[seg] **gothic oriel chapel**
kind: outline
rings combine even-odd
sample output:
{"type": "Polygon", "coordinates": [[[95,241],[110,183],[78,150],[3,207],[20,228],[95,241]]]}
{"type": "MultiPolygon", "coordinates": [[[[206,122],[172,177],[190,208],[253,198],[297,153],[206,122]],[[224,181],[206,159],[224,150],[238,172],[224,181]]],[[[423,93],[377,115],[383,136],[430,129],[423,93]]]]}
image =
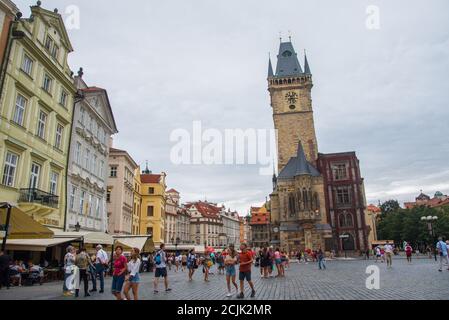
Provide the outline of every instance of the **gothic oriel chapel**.
{"type": "Polygon", "coordinates": [[[315,132],[311,91],[313,86],[311,70],[306,56],[303,70],[291,42],[281,42],[277,62],[276,72],[273,71],[270,58],[268,72],[268,89],[270,93],[273,113],[274,125],[277,130],[278,166],[278,176],[273,176],[273,192],[270,196],[271,202],[271,244],[289,250],[319,249],[354,252],[368,248],[367,236],[369,232],[364,219],[364,212],[366,205],[364,186],[360,173],[359,162],[354,152],[326,154],[318,153],[318,145],[315,132]]]}

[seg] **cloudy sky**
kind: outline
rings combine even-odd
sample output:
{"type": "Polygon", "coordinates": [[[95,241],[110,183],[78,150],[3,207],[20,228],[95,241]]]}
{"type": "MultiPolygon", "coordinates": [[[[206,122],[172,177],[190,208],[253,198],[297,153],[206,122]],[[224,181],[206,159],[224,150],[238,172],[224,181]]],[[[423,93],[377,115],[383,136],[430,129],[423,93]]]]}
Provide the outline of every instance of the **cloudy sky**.
{"type": "MultiPolygon", "coordinates": [[[[306,48],[314,79],[313,100],[319,151],[324,153],[355,150],[360,160],[368,201],[374,203],[392,198],[401,202],[413,199],[422,188],[429,195],[438,190],[449,194],[449,18],[449,2],[445,0],[421,1],[380,1],[376,0],[316,1],[281,0],[277,1],[245,0],[212,1],[208,0],[127,1],[109,0],[43,0],[42,6],[49,9],[57,7],[66,20],[65,9],[72,4],[78,6],[80,13],[80,28],[68,31],[76,52],[71,54],[70,63],[73,70],[84,67],[87,84],[107,88],[120,133],[115,138],[115,147],[125,149],[142,165],[147,159],[153,172],[167,171],[169,186],[180,190],[183,201],[205,199],[224,204],[245,214],[250,205],[260,205],[271,190],[271,177],[260,175],[258,165],[233,166],[175,165],[170,162],[170,151],[175,143],[169,141],[170,133],[180,127],[192,132],[192,121],[202,121],[203,128],[230,129],[271,129],[273,125],[266,79],[268,53],[275,57],[278,51],[280,31],[285,41],[290,30],[295,48],[301,57],[306,48]],[[373,5],[379,9],[379,29],[367,28],[368,8],[373,5]]],[[[29,1],[15,0],[25,16],[29,16],[29,1]]]]}

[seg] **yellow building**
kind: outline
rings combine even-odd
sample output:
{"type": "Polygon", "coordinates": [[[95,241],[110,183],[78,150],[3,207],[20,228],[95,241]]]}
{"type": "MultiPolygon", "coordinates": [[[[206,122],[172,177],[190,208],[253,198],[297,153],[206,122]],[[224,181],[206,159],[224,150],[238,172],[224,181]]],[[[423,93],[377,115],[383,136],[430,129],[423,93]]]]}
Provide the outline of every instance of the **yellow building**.
{"type": "Polygon", "coordinates": [[[62,229],[65,225],[66,199],[66,178],[74,96],[76,91],[71,71],[67,62],[68,55],[73,49],[60,14],[43,9],[38,5],[31,7],[31,15],[29,19],[21,18],[12,23],[8,45],[9,52],[5,58],[5,72],[2,84],[2,93],[0,105],[0,201],[16,202],[22,210],[44,225],[62,229]]]}
{"type": "Polygon", "coordinates": [[[376,206],[371,204],[372,205],[368,205],[365,211],[365,219],[366,223],[369,228],[369,232],[368,237],[369,247],[371,248],[373,244],[374,243],[378,240],[377,235],[377,222],[381,213],[381,209],[380,208],[376,206]]]}
{"type": "Polygon", "coordinates": [[[140,175],[141,187],[141,192],[140,192],[142,200],[141,209],[140,230],[141,234],[151,234],[155,246],[157,247],[162,243],[164,243],[165,227],[165,210],[166,200],[165,196],[166,186],[166,173],[156,174],[151,174],[153,173],[147,169],[140,175]]]}
{"type": "Polygon", "coordinates": [[[134,203],[133,208],[132,229],[132,234],[135,235],[141,235],[140,228],[141,206],[142,200],[141,193],[140,195],[141,190],[140,171],[140,167],[139,167],[135,170],[134,177],[134,203]]]}

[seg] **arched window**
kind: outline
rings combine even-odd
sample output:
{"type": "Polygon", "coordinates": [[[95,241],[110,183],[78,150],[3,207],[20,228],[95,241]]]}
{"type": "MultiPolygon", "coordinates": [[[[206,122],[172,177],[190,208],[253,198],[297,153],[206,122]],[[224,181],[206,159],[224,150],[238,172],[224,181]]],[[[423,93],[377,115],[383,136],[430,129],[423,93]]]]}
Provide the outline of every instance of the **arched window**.
{"type": "Polygon", "coordinates": [[[289,208],[289,213],[291,217],[295,216],[296,214],[295,201],[294,196],[293,194],[289,194],[288,204],[289,208]]]}
{"type": "Polygon", "coordinates": [[[346,226],[348,227],[352,227],[353,225],[353,219],[351,214],[349,213],[347,213],[346,216],[346,226]]]}
{"type": "Polygon", "coordinates": [[[353,235],[350,233],[346,233],[344,234],[349,236],[348,237],[342,239],[342,248],[343,250],[347,250],[351,251],[355,250],[355,243],[353,235]]]}
{"type": "Polygon", "coordinates": [[[346,223],[345,214],[344,215],[343,213],[339,215],[339,226],[342,227],[346,227],[346,223]]]}
{"type": "Polygon", "coordinates": [[[303,196],[304,210],[308,210],[308,203],[309,205],[308,199],[308,195],[306,190],[304,187],[303,192],[303,196]]]}
{"type": "Polygon", "coordinates": [[[351,214],[345,211],[339,215],[339,223],[340,227],[352,227],[353,225],[353,218],[351,214]]]}

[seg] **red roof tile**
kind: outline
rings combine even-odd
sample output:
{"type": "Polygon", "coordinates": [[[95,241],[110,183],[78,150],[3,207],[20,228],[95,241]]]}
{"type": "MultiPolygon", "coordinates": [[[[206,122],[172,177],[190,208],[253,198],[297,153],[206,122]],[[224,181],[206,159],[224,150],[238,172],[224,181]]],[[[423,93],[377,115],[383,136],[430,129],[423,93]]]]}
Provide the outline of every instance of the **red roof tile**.
{"type": "Polygon", "coordinates": [[[90,87],[82,89],[80,89],[84,92],[93,92],[102,91],[106,91],[105,89],[94,86],[90,87]]]}
{"type": "Polygon", "coordinates": [[[199,202],[189,203],[185,205],[187,208],[191,208],[193,205],[203,217],[218,217],[221,210],[221,208],[207,202],[197,201],[199,202]]]}
{"type": "Polygon", "coordinates": [[[142,183],[159,183],[161,176],[160,174],[142,174],[141,176],[140,174],[141,182],[142,183]]]}
{"type": "Polygon", "coordinates": [[[367,206],[367,210],[371,211],[372,212],[381,212],[381,209],[378,207],[374,205],[371,204],[367,206]]]}

